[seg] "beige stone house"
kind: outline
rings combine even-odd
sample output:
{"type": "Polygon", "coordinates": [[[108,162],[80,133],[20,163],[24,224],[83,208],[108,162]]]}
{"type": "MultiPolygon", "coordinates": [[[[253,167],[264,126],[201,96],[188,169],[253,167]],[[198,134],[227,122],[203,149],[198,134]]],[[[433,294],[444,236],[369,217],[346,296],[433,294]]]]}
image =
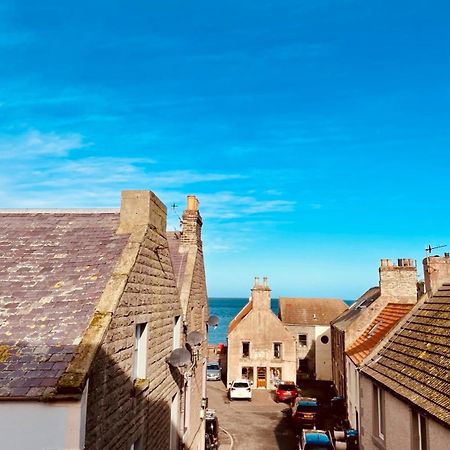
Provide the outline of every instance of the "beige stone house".
{"type": "Polygon", "coordinates": [[[124,191],[120,211],[12,211],[0,213],[0,384],[0,427],[3,448],[38,449],[95,449],[118,448],[149,449],[177,449],[186,438],[193,443],[190,448],[202,448],[200,410],[199,396],[191,394],[189,406],[185,406],[186,378],[192,378],[191,387],[203,384],[198,379],[202,362],[200,349],[189,374],[168,365],[167,360],[174,348],[183,346],[188,329],[205,330],[201,314],[207,314],[200,244],[183,233],[178,236],[187,244],[182,250],[198,269],[189,269],[189,262],[174,269],[176,257],[166,232],[166,208],[152,191],[124,191]],[[191,306],[187,314],[180,299],[191,306]],[[186,287],[184,297],[179,286],[186,287]]]}
{"type": "Polygon", "coordinates": [[[227,379],[228,384],[234,379],[247,378],[253,382],[253,388],[273,389],[277,380],[284,380],[296,381],[296,360],[295,339],[271,309],[271,292],[266,277],[261,285],[256,277],[249,301],[230,323],[228,328],[227,379]]]}
{"type": "Polygon", "coordinates": [[[360,390],[361,414],[361,426],[360,435],[362,449],[411,450],[438,450],[449,447],[450,435],[450,255],[446,253],[444,257],[429,257],[424,260],[425,285],[428,291],[369,356],[361,368],[360,390]]]}
{"type": "Polygon", "coordinates": [[[417,271],[414,260],[408,259],[399,259],[398,264],[394,264],[390,259],[382,259],[379,269],[379,286],[371,288],[367,291],[345,312],[331,322],[332,368],[333,381],[339,394],[347,398],[347,365],[346,352],[364,332],[367,328],[389,303],[400,304],[416,304],[418,295],[417,284],[417,271]]]}
{"type": "Polygon", "coordinates": [[[295,298],[279,297],[279,317],[296,341],[297,377],[321,380],[332,380],[331,361],[330,322],[349,308],[341,299],[319,298],[295,298]]]}

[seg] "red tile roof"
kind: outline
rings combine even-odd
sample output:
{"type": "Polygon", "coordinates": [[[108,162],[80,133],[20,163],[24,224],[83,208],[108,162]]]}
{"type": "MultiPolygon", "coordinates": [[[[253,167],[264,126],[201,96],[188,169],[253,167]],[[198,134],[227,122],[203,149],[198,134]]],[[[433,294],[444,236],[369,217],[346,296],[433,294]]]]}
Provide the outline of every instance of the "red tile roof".
{"type": "Polygon", "coordinates": [[[388,303],[384,309],[380,313],[366,329],[363,333],[349,348],[346,353],[357,366],[363,360],[402,318],[411,310],[414,305],[412,304],[408,304],[388,303]]]}
{"type": "Polygon", "coordinates": [[[37,397],[45,394],[54,387],[71,360],[79,342],[92,317],[94,310],[118,259],[128,240],[128,235],[116,235],[119,219],[118,213],[105,213],[101,212],[77,213],[60,212],[56,213],[0,213],[0,397],[37,397]]]}
{"type": "Polygon", "coordinates": [[[330,325],[330,322],[340,315],[340,314],[348,309],[347,305],[340,299],[324,298],[292,298],[280,297],[279,302],[279,316],[284,325],[330,325]]]}

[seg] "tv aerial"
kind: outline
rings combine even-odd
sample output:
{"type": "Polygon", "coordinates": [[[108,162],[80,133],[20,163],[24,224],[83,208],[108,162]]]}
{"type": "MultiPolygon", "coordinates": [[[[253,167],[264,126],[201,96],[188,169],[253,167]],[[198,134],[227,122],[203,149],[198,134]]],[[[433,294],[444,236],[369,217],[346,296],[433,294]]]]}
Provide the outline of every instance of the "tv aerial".
{"type": "Polygon", "coordinates": [[[426,255],[429,256],[430,256],[432,251],[439,248],[443,248],[447,246],[447,245],[430,246],[432,245],[430,243],[425,249],[426,255]]]}

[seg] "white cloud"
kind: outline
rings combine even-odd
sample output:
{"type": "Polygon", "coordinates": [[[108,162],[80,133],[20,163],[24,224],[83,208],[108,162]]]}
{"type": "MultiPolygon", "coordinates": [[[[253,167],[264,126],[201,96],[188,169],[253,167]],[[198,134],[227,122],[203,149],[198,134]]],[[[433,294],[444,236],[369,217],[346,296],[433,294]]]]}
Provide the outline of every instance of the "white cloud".
{"type": "Polygon", "coordinates": [[[0,159],[10,159],[14,154],[14,158],[21,160],[46,156],[60,157],[65,156],[72,150],[85,147],[89,144],[83,143],[83,137],[79,134],[74,134],[58,135],[54,133],[42,133],[36,130],[32,130],[24,134],[15,136],[7,135],[0,135],[0,159]]]}

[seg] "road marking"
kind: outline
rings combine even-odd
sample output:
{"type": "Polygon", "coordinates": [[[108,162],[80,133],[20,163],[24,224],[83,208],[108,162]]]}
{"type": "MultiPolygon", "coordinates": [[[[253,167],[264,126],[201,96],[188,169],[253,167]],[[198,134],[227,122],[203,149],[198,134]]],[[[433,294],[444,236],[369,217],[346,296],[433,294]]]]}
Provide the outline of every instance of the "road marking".
{"type": "Polygon", "coordinates": [[[230,449],[231,450],[232,450],[234,445],[234,441],[232,435],[224,428],[219,426],[219,430],[220,429],[229,436],[230,440],[231,440],[230,449]]]}

